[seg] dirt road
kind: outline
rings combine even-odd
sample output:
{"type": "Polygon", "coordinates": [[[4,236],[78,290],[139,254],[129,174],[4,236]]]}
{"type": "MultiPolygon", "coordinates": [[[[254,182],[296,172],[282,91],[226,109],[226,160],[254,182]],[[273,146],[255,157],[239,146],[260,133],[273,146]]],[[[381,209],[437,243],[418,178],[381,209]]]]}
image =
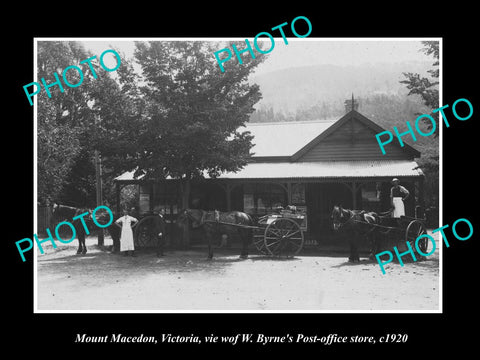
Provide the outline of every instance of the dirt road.
{"type": "Polygon", "coordinates": [[[218,252],[212,261],[206,261],[206,253],[202,251],[167,251],[165,257],[157,258],[154,252],[139,252],[137,257],[126,257],[98,249],[94,244],[97,240],[90,237],[87,241],[89,252],[85,255],[76,255],[75,243],[48,250],[37,258],[37,280],[38,288],[37,307],[39,311],[50,310],[150,311],[173,310],[311,310],[319,311],[396,310],[419,310],[426,311],[439,309],[439,250],[422,262],[406,263],[404,267],[392,262],[386,266],[386,275],[382,274],[377,263],[363,257],[361,263],[347,263],[348,254],[321,256],[311,255],[282,260],[253,254],[246,260],[240,260],[234,250],[218,252]]]}

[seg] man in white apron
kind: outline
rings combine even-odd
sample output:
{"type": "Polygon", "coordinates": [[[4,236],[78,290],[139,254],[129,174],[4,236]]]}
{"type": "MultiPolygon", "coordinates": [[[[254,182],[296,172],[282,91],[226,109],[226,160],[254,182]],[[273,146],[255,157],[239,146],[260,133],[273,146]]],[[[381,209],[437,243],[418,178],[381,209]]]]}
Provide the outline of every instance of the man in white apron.
{"type": "Polygon", "coordinates": [[[399,180],[395,177],[392,181],[393,186],[392,186],[390,195],[391,199],[391,203],[393,210],[392,217],[397,219],[401,217],[401,216],[405,216],[405,212],[404,201],[409,197],[409,191],[404,187],[399,184],[399,180]]]}

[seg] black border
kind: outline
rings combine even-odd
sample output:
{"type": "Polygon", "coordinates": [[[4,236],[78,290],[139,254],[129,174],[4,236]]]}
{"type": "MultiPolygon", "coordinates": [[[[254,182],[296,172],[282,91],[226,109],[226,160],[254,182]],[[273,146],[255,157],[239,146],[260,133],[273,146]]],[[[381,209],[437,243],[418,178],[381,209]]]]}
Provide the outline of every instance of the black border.
{"type": "Polygon", "coordinates": [[[1,60],[8,79],[4,89],[6,115],[3,122],[7,125],[3,145],[4,192],[7,196],[4,206],[6,236],[4,243],[8,268],[4,273],[7,280],[3,293],[8,303],[6,310],[9,314],[5,337],[7,346],[18,351],[24,343],[35,350],[61,354],[60,349],[78,354],[103,349],[104,344],[73,344],[74,334],[84,332],[94,335],[112,333],[158,335],[162,333],[208,335],[232,335],[238,333],[265,333],[273,336],[298,333],[325,335],[330,333],[379,336],[386,333],[407,333],[409,337],[407,344],[339,346],[278,344],[266,346],[217,344],[211,345],[143,345],[107,344],[108,350],[123,352],[130,349],[138,352],[151,351],[160,355],[165,351],[202,350],[225,355],[230,350],[244,350],[265,353],[275,349],[283,352],[303,350],[323,354],[346,349],[367,355],[377,351],[386,355],[402,352],[411,355],[422,353],[432,354],[458,346],[463,350],[474,347],[474,328],[466,326],[476,313],[474,266],[478,251],[477,231],[470,240],[463,242],[453,240],[449,249],[444,248],[443,314],[33,314],[33,257],[22,264],[13,242],[33,234],[33,184],[33,110],[25,99],[22,86],[33,79],[33,37],[162,37],[171,36],[208,37],[241,36],[250,37],[300,15],[308,17],[313,25],[312,37],[443,37],[443,104],[451,104],[459,98],[468,98],[474,106],[474,117],[464,122],[453,120],[449,129],[444,128],[443,149],[444,224],[452,224],[457,218],[467,218],[477,227],[477,212],[471,207],[477,200],[474,186],[476,157],[475,144],[478,95],[474,91],[476,69],[473,6],[458,3],[447,10],[435,5],[425,5],[400,3],[386,4],[379,8],[362,2],[355,4],[338,4],[336,9],[326,8],[320,3],[294,8],[290,4],[267,6],[266,12],[245,3],[204,5],[198,10],[185,3],[175,9],[167,8],[160,4],[118,4],[102,10],[95,4],[69,9],[46,6],[41,12],[30,8],[21,15],[15,36],[10,36],[12,29],[4,29],[8,50],[1,60]]]}

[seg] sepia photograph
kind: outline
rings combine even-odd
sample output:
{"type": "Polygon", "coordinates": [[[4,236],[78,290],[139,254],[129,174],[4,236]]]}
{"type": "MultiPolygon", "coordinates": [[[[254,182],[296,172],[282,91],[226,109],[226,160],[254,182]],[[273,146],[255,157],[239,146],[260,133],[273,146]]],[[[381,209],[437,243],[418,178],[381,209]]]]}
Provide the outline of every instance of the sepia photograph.
{"type": "MultiPolygon", "coordinates": [[[[16,242],[20,257],[32,250],[34,262],[34,313],[72,312],[210,313],[442,313],[442,299],[441,164],[442,122],[441,118],[442,38],[327,38],[288,36],[288,41],[272,32],[273,37],[225,38],[34,38],[34,82],[24,86],[26,106],[34,105],[34,241],[29,245],[16,242]]],[[[459,102],[454,108],[457,119],[468,114],[468,104],[459,102]]],[[[298,20],[298,34],[307,34],[298,20]]]]}

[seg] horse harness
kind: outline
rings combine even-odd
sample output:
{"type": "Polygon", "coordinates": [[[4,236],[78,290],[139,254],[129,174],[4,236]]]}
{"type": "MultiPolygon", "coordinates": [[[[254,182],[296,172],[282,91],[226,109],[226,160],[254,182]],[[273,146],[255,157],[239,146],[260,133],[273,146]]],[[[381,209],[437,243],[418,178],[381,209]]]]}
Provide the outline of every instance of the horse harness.
{"type": "MultiPolygon", "coordinates": [[[[235,222],[235,218],[231,219],[224,217],[222,220],[221,212],[217,210],[211,211],[199,210],[197,211],[201,211],[201,215],[200,220],[195,219],[187,210],[185,213],[192,222],[192,228],[198,228],[208,224],[213,225],[222,225],[229,226],[238,227],[246,229],[257,229],[257,226],[247,225],[241,222],[239,223],[235,222]]],[[[223,214],[228,214],[227,212],[223,214]]]]}
{"type": "Polygon", "coordinates": [[[195,219],[189,211],[185,211],[185,212],[188,217],[192,222],[192,227],[194,228],[198,228],[206,224],[207,223],[215,222],[219,222],[220,220],[220,213],[217,209],[212,212],[205,211],[203,210],[198,210],[202,213],[201,214],[200,220],[195,219]],[[213,221],[208,218],[212,218],[213,216],[213,221]]]}

